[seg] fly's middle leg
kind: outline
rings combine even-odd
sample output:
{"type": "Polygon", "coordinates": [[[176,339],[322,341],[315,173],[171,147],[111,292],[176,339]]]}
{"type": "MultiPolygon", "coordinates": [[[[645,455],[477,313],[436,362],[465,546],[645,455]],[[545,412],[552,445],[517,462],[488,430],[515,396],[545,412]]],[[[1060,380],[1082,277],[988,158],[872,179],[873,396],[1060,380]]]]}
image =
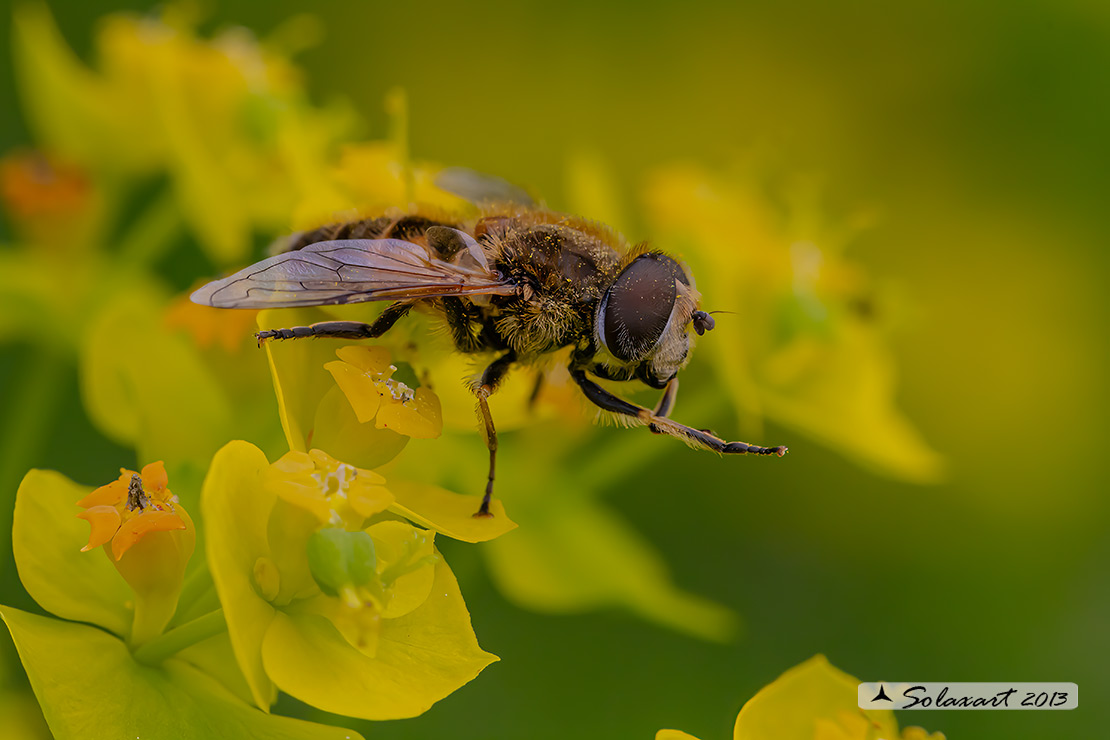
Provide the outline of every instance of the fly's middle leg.
{"type": "Polygon", "coordinates": [[[386,307],[372,324],[354,321],[334,321],[318,322],[312,325],[260,331],[256,335],[260,347],[267,340],[281,340],[305,338],[309,337],[349,339],[354,340],[379,338],[412,308],[412,303],[396,302],[386,307]]]}

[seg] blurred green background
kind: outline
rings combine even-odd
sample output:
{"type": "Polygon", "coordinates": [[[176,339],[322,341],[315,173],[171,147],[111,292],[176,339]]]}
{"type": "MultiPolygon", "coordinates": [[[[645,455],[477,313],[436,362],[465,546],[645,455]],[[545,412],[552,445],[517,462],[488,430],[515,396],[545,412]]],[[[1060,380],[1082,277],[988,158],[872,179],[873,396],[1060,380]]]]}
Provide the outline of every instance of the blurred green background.
{"type": "MultiPolygon", "coordinates": [[[[321,0],[310,7],[327,31],[323,42],[298,56],[315,99],[348,98],[378,137],[387,126],[381,103],[385,91],[400,84],[409,94],[413,156],[500,174],[564,206],[566,157],[582,151],[600,153],[620,179],[633,240],[646,237],[635,193],[647,170],[678,158],[713,168],[755,152],[781,172],[818,175],[830,210],[870,206],[880,218],[851,245],[850,258],[897,287],[914,310],[893,341],[900,374],[899,405],[949,464],[945,482],[921,487],[874,476],[840,456],[772,425],[763,437],[792,447],[782,465],[723,460],[662,443],[652,466],[610,490],[608,500],[663,551],[679,585],[730,606],[744,617],[744,636],[733,646],[708,645],[613,612],[571,617],[542,616],[513,608],[495,591],[472,546],[443,546],[463,588],[482,645],[503,660],[418,720],[354,726],[374,738],[651,737],[659,727],[678,727],[706,739],[727,737],[741,703],[786,669],[817,652],[862,680],[1073,681],[1081,685],[1080,709],[1070,712],[926,712],[899,717],[955,738],[1077,738],[1098,736],[1110,722],[1101,694],[1110,688],[1110,502],[1106,455],[1107,299],[1110,175],[1110,5],[1085,0],[1023,3],[847,2],[668,3],[514,2],[475,4],[356,3],[321,0]]],[[[63,376],[49,446],[19,451],[21,468],[50,467],[89,483],[109,479],[126,455],[94,431],[81,412],[75,376],[63,376]]],[[[31,143],[18,113],[8,48],[11,6],[0,3],[0,151],[31,143]]],[[[303,6],[278,0],[212,4],[207,25],[241,24],[264,34],[303,6]]],[[[146,3],[50,2],[69,44],[87,53],[96,19],[111,10],[148,10],[146,3]]],[[[24,368],[21,346],[0,352],[0,411],[18,402],[9,388],[24,368]]],[[[4,602],[29,607],[11,578],[11,553],[4,554],[4,602]]],[[[685,383],[709,378],[695,356],[685,383]]]]}

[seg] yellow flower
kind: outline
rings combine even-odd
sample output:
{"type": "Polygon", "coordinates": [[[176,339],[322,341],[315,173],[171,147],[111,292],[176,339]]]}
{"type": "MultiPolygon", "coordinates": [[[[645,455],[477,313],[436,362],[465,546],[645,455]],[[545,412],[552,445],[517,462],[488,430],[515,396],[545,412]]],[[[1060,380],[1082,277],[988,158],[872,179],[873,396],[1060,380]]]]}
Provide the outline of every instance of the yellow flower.
{"type": "Polygon", "coordinates": [[[413,389],[400,380],[392,378],[398,367],[391,365],[389,351],[381,347],[349,346],[335,350],[340,361],[326,363],[324,367],[330,372],[348,400],[360,423],[366,423],[373,420],[377,429],[392,429],[411,438],[436,438],[442,432],[442,421],[439,401],[435,394],[423,386],[413,389]]]}
{"type": "Polygon", "coordinates": [[[283,501],[310,511],[321,523],[348,524],[358,527],[367,518],[388,508],[394,501],[394,496],[384,485],[385,479],[377,473],[340,462],[321,450],[314,449],[307,453],[291,451],[278,460],[268,470],[265,485],[283,501]]]}
{"type": "Polygon", "coordinates": [[[249,310],[225,311],[197,304],[189,299],[189,291],[177,296],[166,309],[163,319],[167,328],[186,331],[198,348],[204,350],[217,346],[229,354],[238,352],[246,344],[253,344],[253,328],[256,322],[257,311],[249,310]]]}
{"type": "MultiPolygon", "coordinates": [[[[734,729],[734,740],[945,740],[942,733],[927,734],[920,727],[910,727],[900,733],[893,713],[887,710],[861,710],[857,703],[858,680],[830,665],[824,656],[819,655],[789,670],[746,702],[737,717],[734,729]]],[[[677,730],[659,730],[655,740],[698,740],[692,736],[677,730]]]]}
{"type": "MultiPolygon", "coordinates": [[[[396,371],[390,364],[389,354],[385,349],[354,346],[336,351],[330,342],[295,341],[291,342],[268,342],[265,346],[278,399],[279,413],[290,449],[303,452],[315,447],[360,468],[375,469],[396,457],[412,437],[429,438],[438,436],[442,427],[439,399],[429,388],[416,388],[393,377],[396,371]]],[[[279,311],[262,311],[257,319],[260,328],[312,323],[324,314],[319,310],[284,309],[279,311]]]]}
{"type": "Polygon", "coordinates": [[[385,107],[391,121],[391,132],[388,140],[343,145],[338,161],[314,187],[306,188],[294,214],[294,229],[309,229],[331,221],[356,218],[391,208],[408,208],[415,204],[455,212],[472,207],[466,201],[439,188],[436,184],[436,176],[442,168],[435,163],[410,161],[408,149],[408,116],[407,99],[402,89],[394,89],[386,96],[385,107]]]}
{"type": "MultiPolygon", "coordinates": [[[[344,464],[319,451],[290,453],[271,465],[258,449],[244,442],[232,442],[216,454],[204,485],[202,507],[208,527],[208,563],[223,607],[233,650],[257,706],[268,708],[278,688],[320,709],[356,717],[386,719],[414,716],[470,680],[496,657],[480,650],[452,572],[434,548],[434,533],[397,519],[392,512],[394,498],[379,475],[344,464]]],[[[514,525],[497,524],[492,536],[514,525]]]]}
{"type": "Polygon", "coordinates": [[[134,617],[129,641],[136,646],[161,633],[176,610],[185,570],[194,548],[196,535],[192,519],[168,487],[168,479],[163,462],[145,465],[141,473],[124,469],[117,480],[98,488],[76,503],[86,510],[76,516],[89,522],[91,529],[88,541],[81,552],[103,545],[117,571],[134,591],[134,617]]]}
{"type": "Polygon", "coordinates": [[[71,162],[36,151],[15,151],[0,157],[0,204],[10,217],[12,226],[20,236],[33,245],[41,245],[69,254],[88,244],[104,215],[103,202],[99,189],[83,169],[71,162]]]}
{"type": "Polygon", "coordinates": [[[76,516],[89,521],[91,528],[89,540],[82,552],[112,541],[112,556],[117,561],[144,536],[151,533],[187,529],[186,515],[167,486],[168,480],[163,463],[159,461],[144,466],[141,474],[122,468],[120,477],[111,483],[100,487],[77,503],[87,510],[76,516]]]}

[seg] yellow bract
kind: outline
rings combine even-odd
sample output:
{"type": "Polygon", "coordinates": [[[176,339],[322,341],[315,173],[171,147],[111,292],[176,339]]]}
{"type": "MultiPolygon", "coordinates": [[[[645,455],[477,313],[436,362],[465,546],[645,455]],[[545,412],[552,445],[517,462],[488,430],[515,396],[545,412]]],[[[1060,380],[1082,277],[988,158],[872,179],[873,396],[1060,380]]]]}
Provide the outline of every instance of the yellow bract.
{"type": "Polygon", "coordinates": [[[912,727],[900,733],[892,712],[884,710],[861,710],[856,703],[859,680],[833,667],[824,656],[819,655],[789,670],[750,699],[740,711],[735,724],[734,740],[872,740],[879,738],[914,740],[945,740],[941,733],[927,735],[920,728],[912,727]]]}
{"type": "Polygon", "coordinates": [[[254,228],[286,232],[293,205],[324,182],[327,152],[349,125],[347,114],[308,107],[297,72],[284,57],[270,52],[244,29],[228,29],[212,39],[197,38],[188,15],[172,4],[160,18],[113,15],[106,18],[96,39],[98,68],[88,69],[65,44],[44,5],[29,3],[16,8],[13,46],[26,110],[41,144],[93,171],[132,175],[163,171],[169,174],[181,211],[211,257],[225,265],[246,257],[254,228]]]}
{"type": "Polygon", "coordinates": [[[673,250],[691,263],[702,294],[713,303],[704,307],[736,314],[721,316],[697,353],[709,355],[720,374],[722,388],[730,395],[742,424],[751,430],[765,417],[803,432],[866,465],[886,473],[916,481],[936,480],[943,464],[895,405],[895,367],[885,342],[883,322],[876,316],[875,293],[863,275],[841,255],[843,244],[853,227],[832,228],[822,225],[809,196],[797,196],[782,214],[752,181],[721,176],[692,166],[671,166],[658,170],[645,186],[646,211],[659,237],[659,246],[673,250]]]}
{"type": "Polygon", "coordinates": [[[236,657],[259,707],[269,707],[276,687],[316,707],[350,716],[378,719],[414,716],[465,683],[496,658],[479,649],[454,578],[433,545],[434,533],[392,518],[385,509],[393,500],[380,475],[342,463],[317,450],[289,453],[271,466],[260,450],[244,442],[231,442],[215,456],[204,486],[202,505],[208,529],[208,562],[223,608],[236,657]],[[317,583],[307,550],[310,538],[322,528],[335,527],[373,541],[373,571],[343,586],[342,571],[334,597],[326,594],[317,583]]]}
{"type": "MultiPolygon", "coordinates": [[[[857,679],[833,667],[824,656],[818,655],[789,670],[746,702],[737,717],[734,729],[734,740],[898,740],[945,740],[940,732],[929,734],[917,727],[910,727],[900,733],[892,712],[885,710],[861,710],[857,704],[857,679]]],[[[692,736],[677,730],[659,730],[655,740],[698,740],[692,736]]]]}

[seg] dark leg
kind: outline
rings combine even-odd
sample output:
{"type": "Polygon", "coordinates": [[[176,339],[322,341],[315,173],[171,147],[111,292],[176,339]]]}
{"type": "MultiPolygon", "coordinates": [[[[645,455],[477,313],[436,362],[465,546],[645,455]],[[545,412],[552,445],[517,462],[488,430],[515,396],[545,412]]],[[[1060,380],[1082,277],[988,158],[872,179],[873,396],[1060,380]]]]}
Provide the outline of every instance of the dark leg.
{"type": "MultiPolygon", "coordinates": [[[[673,377],[667,384],[663,394],[653,413],[657,417],[667,417],[672,409],[676,400],[678,389],[678,381],[677,377],[673,377]]],[[[654,424],[649,424],[649,430],[656,435],[664,433],[654,424]]]]}
{"type": "Polygon", "coordinates": [[[545,375],[542,371],[538,371],[535,382],[527,402],[527,406],[530,413],[534,413],[540,395],[543,389],[545,382],[545,375]]]}
{"type": "Polygon", "coordinates": [[[487,400],[507,373],[516,358],[514,352],[509,351],[489,365],[483,373],[478,385],[474,390],[478,403],[477,409],[481,420],[490,458],[488,481],[481,505],[473,517],[492,517],[489,508],[495,476],[495,463],[498,444],[494,424],[487,400]]]}
{"type": "Polygon", "coordinates": [[[332,321],[320,322],[306,326],[260,331],[256,335],[259,345],[268,340],[279,339],[283,340],[310,337],[316,337],[350,339],[370,339],[380,337],[411,309],[412,303],[397,302],[387,306],[372,324],[353,321],[332,321]]]}
{"type": "Polygon", "coordinates": [[[482,343],[472,330],[472,319],[461,299],[453,296],[448,296],[441,299],[444,312],[444,316],[456,347],[462,353],[474,353],[482,349],[482,343]]]}
{"type": "Polygon", "coordinates": [[[605,410],[631,417],[640,423],[653,427],[660,433],[676,437],[693,447],[711,450],[723,454],[748,454],[784,456],[788,449],[783,446],[769,448],[756,446],[741,442],[727,442],[706,432],[694,429],[657,415],[647,409],[637,406],[610,393],[586,377],[584,370],[571,368],[571,375],[591,402],[605,410]]]}

